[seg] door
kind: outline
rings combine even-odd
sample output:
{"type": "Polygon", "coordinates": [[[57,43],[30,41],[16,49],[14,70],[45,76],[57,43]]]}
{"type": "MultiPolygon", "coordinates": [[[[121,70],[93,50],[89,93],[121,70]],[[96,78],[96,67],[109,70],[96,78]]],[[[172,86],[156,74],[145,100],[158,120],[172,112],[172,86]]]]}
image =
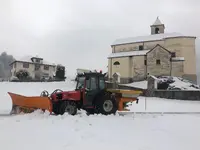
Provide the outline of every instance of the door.
{"type": "Polygon", "coordinates": [[[91,107],[92,105],[92,103],[96,95],[96,93],[97,95],[99,91],[98,86],[98,78],[96,77],[90,77],[87,81],[86,79],[86,83],[85,96],[85,107],[91,107]]]}

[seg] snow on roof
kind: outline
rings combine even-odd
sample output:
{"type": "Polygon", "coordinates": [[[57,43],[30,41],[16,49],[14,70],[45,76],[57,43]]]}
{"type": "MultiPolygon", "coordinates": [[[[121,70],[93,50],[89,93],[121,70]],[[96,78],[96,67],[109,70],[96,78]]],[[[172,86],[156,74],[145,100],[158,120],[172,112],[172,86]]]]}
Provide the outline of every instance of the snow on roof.
{"type": "Polygon", "coordinates": [[[107,57],[110,58],[124,57],[133,56],[138,56],[147,55],[145,54],[151,50],[133,50],[135,51],[123,52],[112,53],[107,57]]]}
{"type": "Polygon", "coordinates": [[[147,89],[148,82],[146,81],[148,80],[146,80],[142,81],[134,82],[126,84],[120,84],[124,86],[137,88],[142,89],[147,89]]]}
{"type": "Polygon", "coordinates": [[[162,25],[161,21],[160,20],[158,16],[157,18],[153,25],[162,25]]]}
{"type": "Polygon", "coordinates": [[[115,75],[120,76],[121,76],[119,72],[115,72],[113,75],[117,74],[115,75]]]}
{"type": "Polygon", "coordinates": [[[25,56],[17,60],[18,61],[31,62],[32,62],[31,59],[33,56],[27,55],[29,56],[25,56]]]}
{"type": "Polygon", "coordinates": [[[198,85],[194,84],[187,80],[179,77],[173,77],[173,79],[175,82],[170,84],[170,87],[182,89],[180,90],[198,90],[199,91],[200,90],[198,85]]]}
{"type": "Polygon", "coordinates": [[[153,75],[148,75],[151,77],[156,80],[158,80],[158,78],[153,75]]]}
{"type": "MultiPolygon", "coordinates": [[[[42,58],[40,57],[36,56],[38,57],[34,56],[36,57],[30,55],[26,55],[28,56],[25,56],[21,58],[16,60],[16,61],[20,61],[25,62],[33,63],[31,59],[31,58],[35,57],[33,58],[42,58]]],[[[41,60],[43,61],[43,64],[51,65],[55,66],[55,64],[53,63],[51,63],[45,60],[41,60]]]]}
{"type": "Polygon", "coordinates": [[[179,61],[184,61],[185,60],[184,57],[173,57],[172,60],[179,61]]]}
{"type": "MultiPolygon", "coordinates": [[[[115,40],[113,44],[112,45],[124,44],[131,43],[142,42],[149,41],[153,41],[162,40],[166,38],[179,37],[187,37],[184,35],[180,33],[174,32],[172,33],[165,33],[155,34],[151,35],[143,36],[132,37],[119,39],[115,40]]],[[[192,36],[186,36],[188,37],[194,37],[192,36]]]]}

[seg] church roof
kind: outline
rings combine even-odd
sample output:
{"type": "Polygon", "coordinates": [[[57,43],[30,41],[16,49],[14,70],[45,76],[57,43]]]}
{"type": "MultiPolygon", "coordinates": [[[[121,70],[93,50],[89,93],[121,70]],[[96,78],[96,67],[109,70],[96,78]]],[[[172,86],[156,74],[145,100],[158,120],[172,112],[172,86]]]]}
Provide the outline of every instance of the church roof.
{"type": "Polygon", "coordinates": [[[153,25],[162,25],[162,24],[159,18],[157,16],[157,18],[153,25]]]}
{"type": "Polygon", "coordinates": [[[163,40],[167,38],[180,37],[191,37],[196,38],[193,36],[186,36],[180,33],[174,32],[172,33],[166,33],[154,34],[145,36],[141,36],[131,37],[118,39],[113,42],[111,46],[114,45],[126,44],[131,43],[137,43],[141,42],[154,41],[163,40]]]}
{"type": "Polygon", "coordinates": [[[122,57],[137,56],[143,56],[147,54],[147,52],[151,51],[149,50],[136,50],[134,51],[122,52],[112,53],[107,57],[110,58],[115,58],[122,57]]]}

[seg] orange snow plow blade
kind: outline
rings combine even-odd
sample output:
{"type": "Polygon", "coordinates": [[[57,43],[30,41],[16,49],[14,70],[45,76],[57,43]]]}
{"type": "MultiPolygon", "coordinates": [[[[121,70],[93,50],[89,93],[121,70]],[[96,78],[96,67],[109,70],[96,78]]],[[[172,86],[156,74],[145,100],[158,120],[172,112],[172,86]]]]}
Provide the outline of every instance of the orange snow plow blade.
{"type": "Polygon", "coordinates": [[[33,96],[29,96],[31,97],[24,96],[17,94],[8,92],[8,93],[10,96],[12,100],[12,109],[10,113],[11,114],[18,114],[22,112],[25,113],[30,113],[37,109],[46,110],[48,110],[51,114],[52,112],[52,104],[49,98],[50,97],[33,96]]]}

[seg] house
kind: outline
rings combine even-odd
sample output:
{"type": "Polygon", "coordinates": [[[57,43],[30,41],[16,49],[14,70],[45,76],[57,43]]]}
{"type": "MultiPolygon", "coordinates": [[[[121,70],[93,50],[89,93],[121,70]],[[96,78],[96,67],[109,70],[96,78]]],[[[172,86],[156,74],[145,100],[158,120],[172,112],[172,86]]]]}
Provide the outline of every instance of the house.
{"type": "Polygon", "coordinates": [[[132,82],[146,79],[148,74],[156,76],[161,76],[161,75],[182,77],[196,83],[197,80],[196,69],[195,41],[196,37],[184,35],[180,33],[165,33],[165,25],[161,23],[160,19],[157,16],[157,18],[153,25],[150,26],[151,30],[151,34],[146,36],[142,36],[134,37],[119,39],[115,40],[111,46],[112,52],[108,57],[108,68],[109,80],[113,80],[113,75],[116,73],[120,74],[120,83],[128,83],[132,82]]]}
{"type": "Polygon", "coordinates": [[[26,56],[18,60],[16,60],[10,64],[11,68],[11,78],[14,77],[16,77],[18,73],[23,72],[24,72],[30,77],[33,79],[40,79],[44,77],[47,78],[53,78],[54,74],[55,76],[56,69],[56,65],[53,64],[46,61],[39,57],[26,56]]]}

